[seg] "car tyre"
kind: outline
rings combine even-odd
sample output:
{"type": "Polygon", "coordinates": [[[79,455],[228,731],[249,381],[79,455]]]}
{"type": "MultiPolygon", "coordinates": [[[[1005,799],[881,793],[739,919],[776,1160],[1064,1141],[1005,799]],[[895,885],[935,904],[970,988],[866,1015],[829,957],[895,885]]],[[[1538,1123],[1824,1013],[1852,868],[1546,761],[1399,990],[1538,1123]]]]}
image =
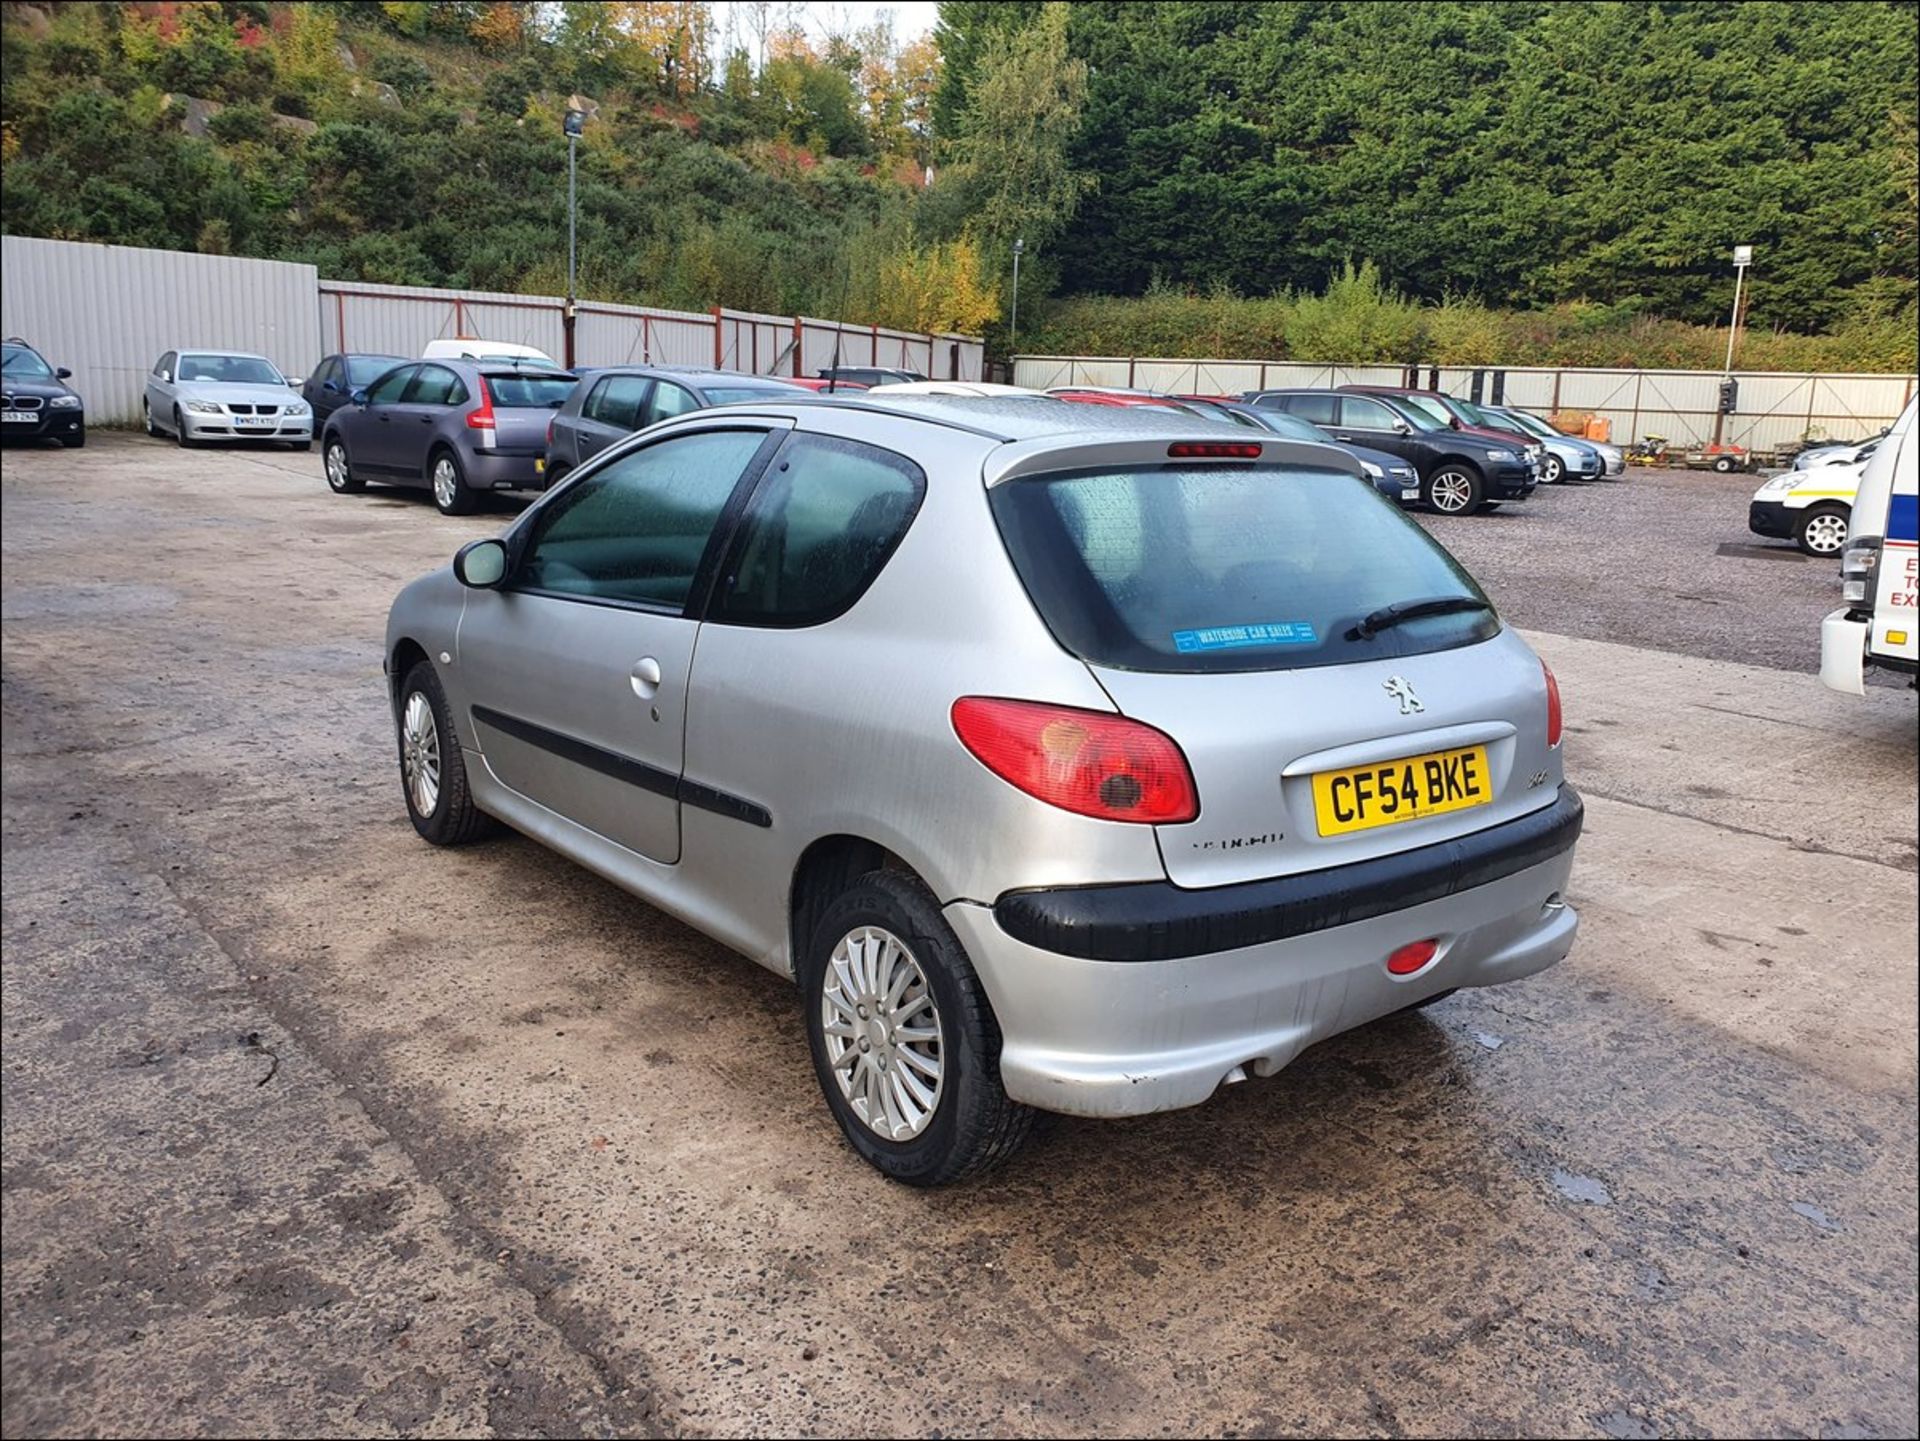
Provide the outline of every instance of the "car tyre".
{"type": "Polygon", "coordinates": [[[1737,463],[1734,457],[1723,455],[1715,458],[1713,468],[1716,472],[1729,473],[1737,469],[1737,463]]]}
{"type": "Polygon", "coordinates": [[[1794,539],[1799,549],[1810,556],[1827,557],[1838,555],[1845,546],[1850,515],[1848,507],[1830,503],[1812,506],[1801,513],[1795,524],[1794,539]]]}
{"type": "Polygon", "coordinates": [[[288,450],[301,453],[310,452],[312,447],[312,441],[309,439],[304,441],[288,442],[288,450]]]}
{"type": "Polygon", "coordinates": [[[478,499],[466,484],[463,471],[457,456],[449,449],[441,447],[433,451],[428,459],[429,480],[435,504],[443,515],[457,516],[473,513],[478,499]]]}
{"type": "Polygon", "coordinates": [[[71,449],[83,448],[86,442],[86,437],[84,431],[75,435],[60,438],[60,442],[63,447],[71,449]]]}
{"type": "Polygon", "coordinates": [[[349,454],[343,440],[336,436],[326,438],[323,447],[323,469],[330,489],[339,494],[357,493],[364,489],[365,482],[353,475],[349,454]]]}
{"type": "Polygon", "coordinates": [[[1557,455],[1549,453],[1544,460],[1541,484],[1546,485],[1562,483],[1566,477],[1565,465],[1557,455]]]}
{"type": "Polygon", "coordinates": [[[189,435],[185,426],[180,408],[176,405],[173,409],[172,416],[176,442],[180,448],[195,448],[196,442],[189,435]]]}
{"type": "Polygon", "coordinates": [[[1446,461],[1435,467],[1423,484],[1424,500],[1429,508],[1441,514],[1454,515],[1472,514],[1485,502],[1485,483],[1479,471],[1469,463],[1458,461],[1446,461]]]}
{"type": "Polygon", "coordinates": [[[827,905],[799,959],[798,970],[810,1050],[822,1092],[851,1148],[883,1175],[911,1186],[932,1187],[976,1177],[1012,1155],[1031,1129],[1034,1112],[1007,1097],[999,1076],[1000,1030],[977,974],[930,891],[914,877],[881,869],[861,876],[827,905]],[[931,1039],[900,1040],[901,1034],[930,1032],[931,1039]]]}
{"type": "Polygon", "coordinates": [[[551,490],[556,486],[570,473],[571,467],[562,465],[551,469],[545,475],[544,489],[551,490]]]}
{"type": "Polygon", "coordinates": [[[437,846],[455,846],[483,838],[496,830],[496,823],[473,803],[462,750],[445,693],[430,661],[420,660],[405,674],[400,691],[396,725],[403,794],[412,825],[422,838],[437,846]]]}
{"type": "Polygon", "coordinates": [[[162,433],[156,424],[152,415],[149,403],[143,397],[142,406],[142,415],[143,427],[146,435],[152,438],[162,438],[162,433]]]}

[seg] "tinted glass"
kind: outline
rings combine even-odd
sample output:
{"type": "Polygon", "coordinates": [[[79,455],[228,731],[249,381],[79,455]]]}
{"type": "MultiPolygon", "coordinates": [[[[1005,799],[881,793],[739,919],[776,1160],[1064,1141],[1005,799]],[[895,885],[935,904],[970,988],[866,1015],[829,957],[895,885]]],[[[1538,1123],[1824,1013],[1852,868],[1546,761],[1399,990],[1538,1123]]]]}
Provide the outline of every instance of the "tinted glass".
{"type": "Polygon", "coordinates": [[[403,363],[399,357],[358,355],[345,358],[348,388],[358,388],[369,384],[391,369],[403,363]]]}
{"type": "Polygon", "coordinates": [[[1364,617],[1388,604],[1455,596],[1485,599],[1452,558],[1367,482],[1326,471],[1266,466],[1215,466],[1114,472],[1013,481],[993,488],[991,505],[1010,554],[1041,615],[1063,646],[1090,662],[1141,671],[1186,672],[1291,669],[1415,654],[1467,644],[1495,634],[1499,624],[1488,611],[1421,617],[1358,639],[1349,633],[1364,617]]]}
{"type": "Polygon", "coordinates": [[[1263,409],[1260,414],[1261,423],[1270,432],[1286,438],[1323,443],[1329,438],[1315,426],[1300,417],[1281,411],[1263,409]]]}
{"type": "Polygon", "coordinates": [[[175,353],[169,352],[163,355],[156,363],[152,374],[172,373],[175,359],[175,353]]]}
{"type": "Polygon", "coordinates": [[[679,415],[701,408],[701,403],[692,393],[683,387],[669,382],[661,381],[656,384],[648,412],[648,423],[679,415]]]}
{"type": "Polygon", "coordinates": [[[578,382],[574,377],[563,373],[551,375],[487,373],[483,378],[495,405],[504,408],[557,408],[564,404],[578,382]]]}
{"type": "Polygon", "coordinates": [[[1331,394],[1295,394],[1282,397],[1280,403],[1287,412],[1317,425],[1332,425],[1335,421],[1338,397],[1331,394]]]}
{"type": "Polygon", "coordinates": [[[715,406],[738,403],[775,401],[794,398],[800,393],[795,387],[783,386],[704,386],[707,404],[715,406]]]}
{"type": "Polygon", "coordinates": [[[46,378],[52,376],[52,369],[35,352],[20,346],[6,346],[0,354],[0,373],[18,377],[46,378]]]}
{"type": "Polygon", "coordinates": [[[256,357],[193,354],[183,354],[181,358],[178,379],[182,381],[269,385],[284,385],[286,380],[270,362],[256,357]]]}
{"type": "Polygon", "coordinates": [[[1348,396],[1342,400],[1342,424],[1347,427],[1380,431],[1392,431],[1396,417],[1388,407],[1376,400],[1358,396],[1348,396]]]}
{"type": "Polygon", "coordinates": [[[794,626],[822,622],[848,609],[877,576],[917,511],[926,484],[919,467],[899,456],[858,443],[812,435],[792,437],[760,483],[743,530],[724,572],[727,577],[712,618],[739,623],[794,626]]]}
{"type": "Polygon", "coordinates": [[[515,585],[586,597],[677,608],[683,607],[715,524],[739,477],[765,437],[759,431],[722,431],[678,437],[628,454],[559,493],[539,512],[535,534],[515,576],[515,585]]]}
{"type": "Polygon", "coordinates": [[[1452,415],[1438,400],[1430,397],[1416,395],[1401,397],[1402,402],[1420,413],[1438,425],[1443,427],[1450,426],[1452,415]]]}
{"type": "Polygon", "coordinates": [[[652,380],[642,376],[612,376],[598,382],[588,400],[584,414],[591,420],[628,431],[640,429],[642,407],[652,380]]]}
{"type": "Polygon", "coordinates": [[[407,366],[390,371],[368,390],[368,401],[374,404],[390,404],[397,403],[406,389],[409,381],[421,367],[407,366]]]}
{"type": "Polygon", "coordinates": [[[464,389],[454,372],[440,366],[422,366],[404,395],[407,404],[446,405],[465,399],[464,389]]]}

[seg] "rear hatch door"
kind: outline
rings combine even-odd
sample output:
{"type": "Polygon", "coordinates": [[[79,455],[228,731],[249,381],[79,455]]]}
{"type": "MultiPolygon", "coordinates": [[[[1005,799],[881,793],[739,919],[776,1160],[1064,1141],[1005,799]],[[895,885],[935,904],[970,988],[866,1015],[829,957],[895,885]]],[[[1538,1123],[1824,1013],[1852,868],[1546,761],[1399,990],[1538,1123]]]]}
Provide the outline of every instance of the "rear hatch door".
{"type": "Polygon", "coordinates": [[[575,376],[565,372],[503,371],[488,370],[482,374],[493,405],[495,436],[491,449],[497,454],[526,457],[541,456],[545,454],[548,426],[577,383],[575,376]]]}

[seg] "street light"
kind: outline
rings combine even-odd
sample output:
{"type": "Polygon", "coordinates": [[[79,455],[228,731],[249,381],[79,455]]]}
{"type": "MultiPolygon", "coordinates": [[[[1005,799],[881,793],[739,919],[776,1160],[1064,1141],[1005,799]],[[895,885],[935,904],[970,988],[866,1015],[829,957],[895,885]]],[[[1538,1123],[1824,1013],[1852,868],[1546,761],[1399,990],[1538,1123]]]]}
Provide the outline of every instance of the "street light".
{"type": "Polygon", "coordinates": [[[563,119],[563,129],[568,145],[568,243],[567,290],[563,314],[564,348],[564,365],[570,370],[575,364],[576,275],[576,146],[584,128],[586,113],[578,108],[568,108],[563,119]]]}
{"type": "Polygon", "coordinates": [[[1752,263],[1753,249],[1752,245],[1736,245],[1733,249],[1733,261],[1736,267],[1736,287],[1729,329],[1729,339],[1714,427],[1714,443],[1717,447],[1723,438],[1725,415],[1733,408],[1736,388],[1732,378],[1732,368],[1739,325],[1745,270],[1752,263]]]}
{"type": "Polygon", "coordinates": [[[1024,249],[1024,242],[1022,238],[1016,238],[1012,245],[1013,264],[1012,293],[1009,339],[1009,352],[1017,344],[1018,298],[1020,262],[1024,249]]]}

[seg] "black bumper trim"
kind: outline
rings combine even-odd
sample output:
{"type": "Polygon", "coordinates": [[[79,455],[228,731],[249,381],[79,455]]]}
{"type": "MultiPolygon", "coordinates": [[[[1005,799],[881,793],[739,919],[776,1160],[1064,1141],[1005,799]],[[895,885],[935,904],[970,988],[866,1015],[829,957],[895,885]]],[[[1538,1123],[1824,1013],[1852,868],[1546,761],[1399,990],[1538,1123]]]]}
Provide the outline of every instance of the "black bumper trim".
{"type": "Polygon", "coordinates": [[[1750,503],[1749,514],[1749,531],[1768,538],[1792,539],[1794,534],[1794,513],[1788,511],[1783,502],[1755,500],[1750,503]]]}
{"type": "Polygon", "coordinates": [[[1053,953],[1089,960],[1125,962],[1168,960],[1236,949],[1316,932],[1405,909],[1484,885],[1553,859],[1573,846],[1582,829],[1584,806],[1576,790],[1563,785],[1554,803],[1518,819],[1446,842],[1309,873],[1201,890],[1186,890],[1167,882],[1009,892],[994,903],[996,921],[1011,938],[1053,953]]]}

